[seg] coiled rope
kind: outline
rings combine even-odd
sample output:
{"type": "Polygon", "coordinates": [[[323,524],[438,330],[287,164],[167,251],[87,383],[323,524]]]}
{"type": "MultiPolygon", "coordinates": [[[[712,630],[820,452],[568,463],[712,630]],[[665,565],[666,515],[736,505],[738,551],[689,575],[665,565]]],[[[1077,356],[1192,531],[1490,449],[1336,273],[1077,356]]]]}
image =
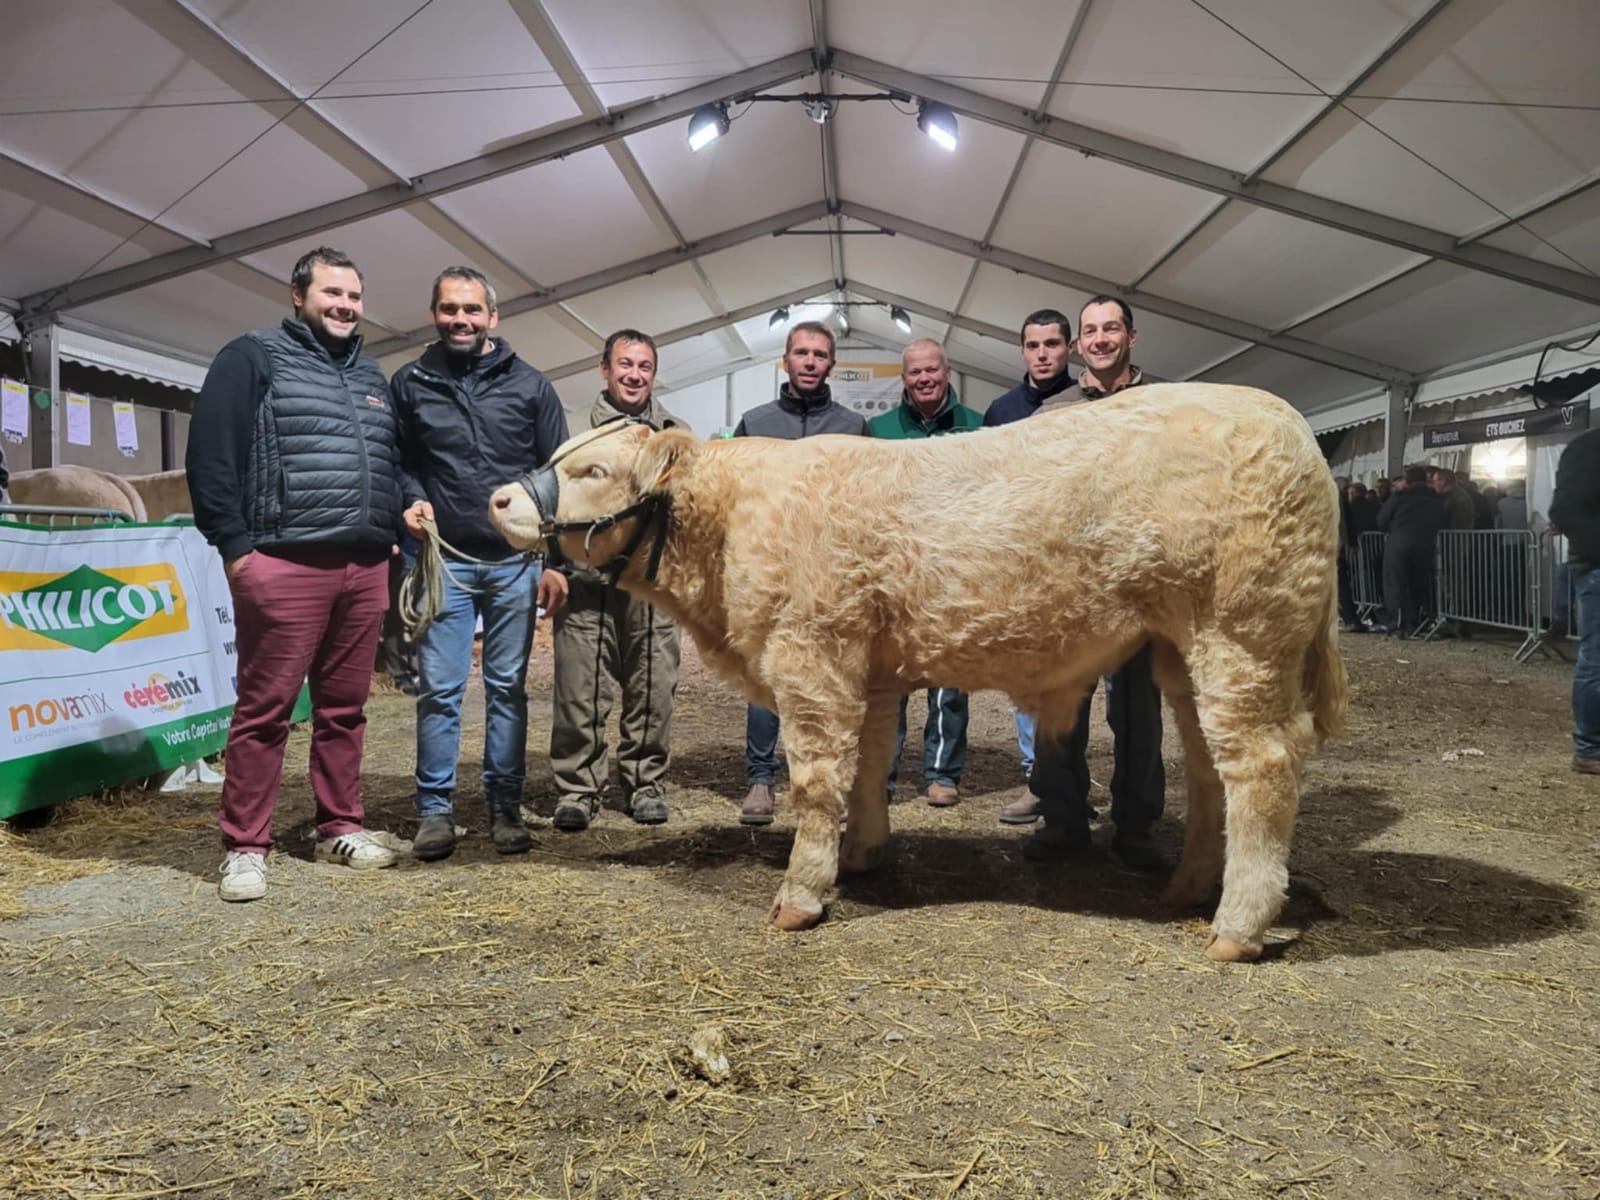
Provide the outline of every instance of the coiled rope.
{"type": "Polygon", "coordinates": [[[397,598],[397,608],[406,639],[413,643],[418,642],[445,607],[446,577],[463,591],[476,596],[492,596],[512,586],[539,556],[531,551],[502,560],[486,560],[464,553],[440,536],[434,518],[420,517],[419,552],[416,561],[401,581],[397,598]],[[467,585],[451,571],[444,552],[457,562],[486,567],[502,567],[521,560],[521,569],[507,581],[495,587],[474,588],[467,585]]]}

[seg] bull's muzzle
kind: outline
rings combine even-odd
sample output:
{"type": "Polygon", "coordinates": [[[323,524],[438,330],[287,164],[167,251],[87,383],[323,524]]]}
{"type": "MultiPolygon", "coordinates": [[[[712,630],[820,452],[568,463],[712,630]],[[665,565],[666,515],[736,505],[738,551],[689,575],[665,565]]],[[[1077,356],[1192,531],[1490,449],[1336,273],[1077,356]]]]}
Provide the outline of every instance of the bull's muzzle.
{"type": "Polygon", "coordinates": [[[532,500],[538,513],[540,534],[546,541],[550,557],[559,558],[560,554],[557,544],[555,519],[559,504],[559,482],[556,470],[556,459],[527,473],[519,481],[532,500]]]}

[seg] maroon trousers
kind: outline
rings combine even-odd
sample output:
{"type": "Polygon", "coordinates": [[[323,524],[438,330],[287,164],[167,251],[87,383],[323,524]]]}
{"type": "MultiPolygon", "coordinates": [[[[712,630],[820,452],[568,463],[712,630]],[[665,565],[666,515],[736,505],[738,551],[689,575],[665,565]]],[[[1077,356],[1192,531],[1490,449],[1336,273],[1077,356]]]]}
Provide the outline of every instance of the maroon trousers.
{"type": "Polygon", "coordinates": [[[266,853],[272,845],[271,823],[278,796],[291,713],[303,682],[308,682],[313,705],[310,774],[319,836],[336,837],[363,827],[360,775],[367,701],[379,632],[388,601],[388,558],[354,562],[349,548],[302,548],[282,552],[290,558],[253,551],[231,581],[237,647],[237,698],[227,746],[219,825],[226,850],[266,853]]]}

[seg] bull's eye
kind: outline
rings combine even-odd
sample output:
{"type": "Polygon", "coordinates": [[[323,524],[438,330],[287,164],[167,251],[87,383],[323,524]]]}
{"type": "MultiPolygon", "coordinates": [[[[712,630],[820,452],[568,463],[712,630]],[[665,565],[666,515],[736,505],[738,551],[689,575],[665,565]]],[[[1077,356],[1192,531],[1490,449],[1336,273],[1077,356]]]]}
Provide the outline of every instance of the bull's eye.
{"type": "Polygon", "coordinates": [[[607,468],[602,464],[596,464],[587,468],[584,473],[585,477],[597,479],[604,479],[608,474],[607,468]]]}

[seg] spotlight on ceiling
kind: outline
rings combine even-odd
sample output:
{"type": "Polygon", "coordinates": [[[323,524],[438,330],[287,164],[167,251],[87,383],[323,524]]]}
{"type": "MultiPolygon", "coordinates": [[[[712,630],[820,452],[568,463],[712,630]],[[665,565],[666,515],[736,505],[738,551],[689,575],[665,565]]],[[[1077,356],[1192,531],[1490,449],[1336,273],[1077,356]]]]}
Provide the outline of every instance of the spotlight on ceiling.
{"type": "Polygon", "coordinates": [[[769,320],[769,329],[774,329],[788,322],[790,315],[788,307],[781,307],[773,312],[769,320]]]}
{"type": "Polygon", "coordinates": [[[893,323],[902,333],[909,334],[912,330],[911,320],[905,309],[899,306],[890,306],[890,316],[893,323]]]}
{"type": "Polygon", "coordinates": [[[848,337],[851,327],[846,310],[842,306],[834,312],[834,321],[840,337],[848,337]]]}
{"type": "Polygon", "coordinates": [[[825,124],[833,115],[833,105],[826,99],[813,99],[809,98],[801,101],[803,110],[809,119],[819,125],[825,124]]]}
{"type": "Polygon", "coordinates": [[[956,148],[958,139],[956,115],[950,108],[937,102],[922,100],[919,105],[917,120],[918,128],[943,150],[953,152],[956,148]]]}
{"type": "Polygon", "coordinates": [[[693,113],[690,119],[688,133],[688,143],[692,152],[697,152],[727,133],[730,126],[726,104],[721,102],[702,106],[693,113]]]}

